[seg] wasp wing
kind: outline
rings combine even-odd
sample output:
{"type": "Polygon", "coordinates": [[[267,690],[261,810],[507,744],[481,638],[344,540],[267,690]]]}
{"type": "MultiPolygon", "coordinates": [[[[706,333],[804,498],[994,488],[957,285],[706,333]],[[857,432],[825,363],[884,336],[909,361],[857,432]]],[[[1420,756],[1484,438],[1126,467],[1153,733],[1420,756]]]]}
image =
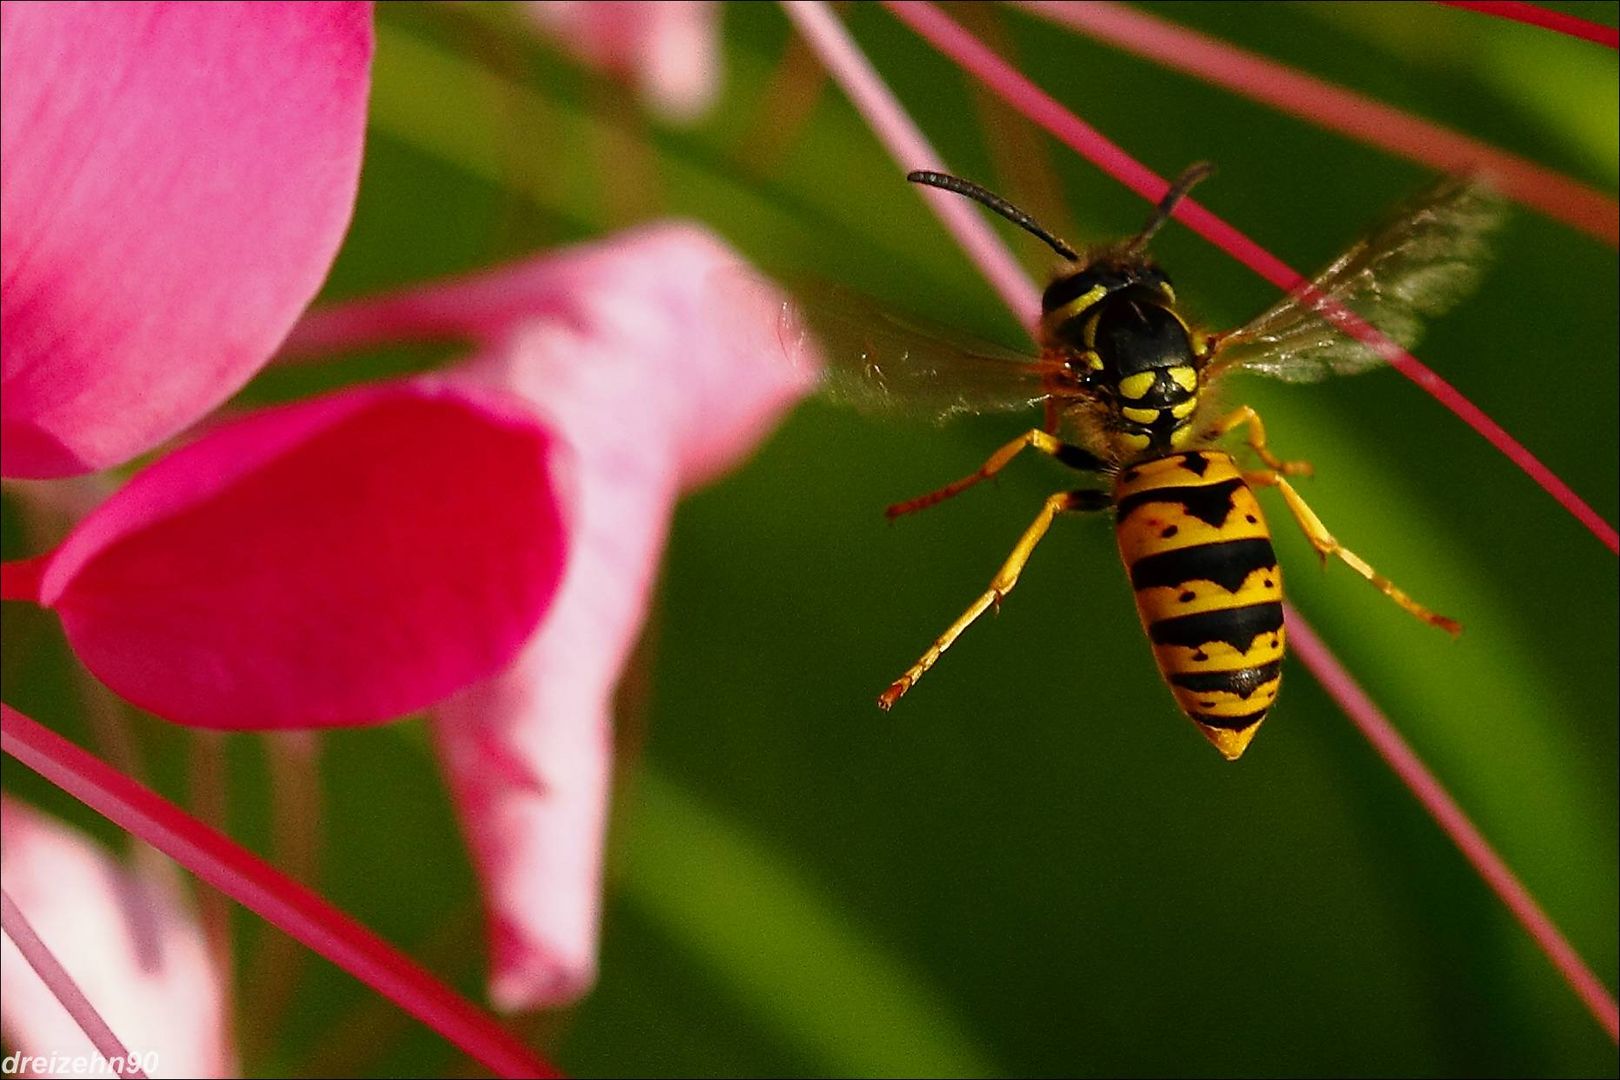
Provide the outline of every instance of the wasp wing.
{"type": "Polygon", "coordinates": [[[796,283],[790,292],[747,271],[728,271],[717,281],[721,307],[743,313],[752,344],[772,361],[785,363],[826,398],[870,413],[918,417],[940,421],[959,415],[1025,409],[1049,396],[1046,375],[1062,366],[896,313],[851,290],[824,282],[796,283]]]}
{"type": "Polygon", "coordinates": [[[1210,371],[1214,376],[1239,368],[1290,381],[1305,382],[1365,371],[1386,362],[1373,349],[1330,324],[1319,309],[1343,305],[1403,347],[1411,347],[1421,335],[1423,321],[1443,313],[1475,287],[1487,255],[1487,236],[1502,217],[1502,202],[1493,192],[1470,179],[1451,177],[1402,207],[1379,228],[1345,252],[1305,288],[1297,289],[1256,319],[1222,339],[1210,371]]]}

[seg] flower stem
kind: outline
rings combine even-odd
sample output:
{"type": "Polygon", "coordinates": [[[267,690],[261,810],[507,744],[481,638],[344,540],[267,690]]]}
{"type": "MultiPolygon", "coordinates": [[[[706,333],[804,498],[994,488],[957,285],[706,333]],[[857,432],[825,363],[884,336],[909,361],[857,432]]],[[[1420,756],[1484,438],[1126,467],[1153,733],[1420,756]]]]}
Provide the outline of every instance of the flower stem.
{"type": "Polygon", "coordinates": [[[105,1059],[123,1063],[118,1075],[140,1078],[146,1076],[133,1061],[127,1049],[48,947],[40,938],[8,893],[0,888],[0,926],[35,972],[89,1039],[97,1052],[105,1059]]]}
{"type": "Polygon", "coordinates": [[[1448,172],[1484,172],[1505,196],[1576,228],[1613,247],[1620,244],[1620,206],[1607,194],[1540,164],[1277,61],[1124,4],[1026,0],[1019,5],[1034,14],[1173,70],[1191,75],[1286,114],[1384,150],[1448,172]]]}
{"type": "Polygon", "coordinates": [[[557,1070],[525,1047],[493,1019],[437,981],[420,966],[304,886],[293,881],[239,845],[65,739],[8,706],[0,705],[0,749],[121,827],[169,855],[198,876],[267,919],[393,1001],[501,1077],[556,1077],[557,1070]]]}
{"type": "Polygon", "coordinates": [[[1620,49],[1620,29],[1604,26],[1575,16],[1552,10],[1541,5],[1515,0],[1438,0],[1440,3],[1489,15],[1521,22],[1601,44],[1613,49],[1620,49]]]}

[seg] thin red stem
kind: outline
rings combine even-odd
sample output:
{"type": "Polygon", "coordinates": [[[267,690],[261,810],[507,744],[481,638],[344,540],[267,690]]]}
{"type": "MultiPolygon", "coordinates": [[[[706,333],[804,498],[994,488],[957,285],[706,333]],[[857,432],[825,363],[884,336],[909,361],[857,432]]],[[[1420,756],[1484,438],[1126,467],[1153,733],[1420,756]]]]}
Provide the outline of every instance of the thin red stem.
{"type": "MultiPolygon", "coordinates": [[[[1305,643],[1295,649],[1345,712],[1388,761],[1397,774],[1502,899],[1612,1037],[1616,1037],[1614,999],[1491,848],[1448,793],[1402,740],[1299,614],[1290,608],[1287,613],[1290,640],[1305,643]]],[[[911,124],[891,92],[867,65],[843,65],[834,73],[852,97],[858,90],[848,85],[849,78],[871,78],[872,83],[857,88],[864,96],[889,99],[894,114],[911,124]]],[[[831,34],[824,20],[803,20],[798,25],[820,52],[859,51],[846,33],[831,34]]],[[[1034,296],[1034,284],[1025,279],[1025,284],[1034,296]]],[[[977,265],[976,251],[966,252],[977,265]]],[[[1016,305],[1013,313],[1024,316],[1016,305]]]]}
{"type": "Polygon", "coordinates": [[[1607,46],[1612,49],[1620,49],[1620,29],[1605,26],[1571,15],[1515,0],[1437,0],[1442,4],[1474,11],[1547,29],[1607,46]]]}
{"type": "Polygon", "coordinates": [[[1371,699],[1298,613],[1288,606],[1286,613],[1289,644],[1411,791],[1537,943],[1612,1039],[1620,1042],[1620,1009],[1613,994],[1587,965],[1437,778],[1431,773],[1371,699]]]}
{"type": "Polygon", "coordinates": [[[96,1051],[108,1061],[122,1064],[116,1071],[121,1076],[144,1078],[145,1074],[134,1061],[124,1045],[22,913],[9,894],[0,888],[0,926],[17,947],[22,956],[88,1038],[96,1051]]]}
{"type": "Polygon", "coordinates": [[[171,857],[199,877],[252,910],[390,999],[496,1074],[514,1077],[552,1077],[561,1075],[487,1015],[443,985],[414,962],[304,886],[293,881],[256,856],[80,748],[8,706],[0,705],[0,749],[126,830],[171,857]]]}
{"type": "MultiPolygon", "coordinates": [[[[1057,102],[926,0],[906,3],[886,2],[887,8],[943,54],[979,79],[1015,108],[1140,195],[1155,202],[1168,191],[1170,184],[1057,102]]],[[[1318,294],[1311,298],[1326,317],[1375,351],[1466,423],[1517,465],[1612,551],[1620,556],[1620,533],[1532,453],[1442,378],[1344,306],[1318,294]]],[[[1234,227],[1189,198],[1181,201],[1173,216],[1285,292],[1309,286],[1305,278],[1234,227]]]]}
{"type": "Polygon", "coordinates": [[[1024,1],[1020,5],[1031,12],[1172,69],[1192,75],[1290,115],[1447,172],[1484,172],[1502,193],[1613,246],[1620,245],[1620,203],[1605,193],[1529,160],[1269,58],[1123,4],[1069,0],[1024,1]]]}

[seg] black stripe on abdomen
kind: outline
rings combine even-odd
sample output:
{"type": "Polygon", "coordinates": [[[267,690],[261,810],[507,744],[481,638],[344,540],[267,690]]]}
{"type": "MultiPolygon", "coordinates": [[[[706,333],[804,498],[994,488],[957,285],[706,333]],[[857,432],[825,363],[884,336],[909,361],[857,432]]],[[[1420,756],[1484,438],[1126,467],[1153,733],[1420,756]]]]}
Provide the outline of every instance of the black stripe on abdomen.
{"type": "Polygon", "coordinates": [[[1267,715],[1269,707],[1255,712],[1238,716],[1223,716],[1194,712],[1187,714],[1198,723],[1211,728],[1235,731],[1242,731],[1258,723],[1267,715]]]}
{"type": "Polygon", "coordinates": [[[1230,593],[1235,592],[1255,570],[1276,566],[1277,560],[1269,540],[1262,538],[1231,540],[1165,551],[1140,558],[1130,570],[1132,588],[1138,591],[1152,587],[1176,588],[1193,581],[1206,580],[1215,583],[1230,593]]]}
{"type": "Polygon", "coordinates": [[[1258,689],[1278,679],[1281,672],[1281,660],[1259,666],[1223,671],[1176,673],[1170,675],[1170,682],[1175,686],[1187,689],[1197,693],[1227,693],[1246,700],[1258,689]]]}
{"type": "Polygon", "coordinates": [[[1233,509],[1233,497],[1237,490],[1247,486],[1241,477],[1232,477],[1212,484],[1153,488],[1132,493],[1119,500],[1116,511],[1116,528],[1120,527],[1134,510],[1142,505],[1155,504],[1180,505],[1187,515],[1219,529],[1233,509]]]}
{"type": "Polygon", "coordinates": [[[1264,634],[1275,633],[1283,626],[1282,603],[1273,601],[1244,607],[1221,609],[1157,620],[1149,626],[1148,633],[1152,643],[1193,648],[1212,642],[1224,642],[1240,653],[1248,653],[1255,639],[1264,634]]]}

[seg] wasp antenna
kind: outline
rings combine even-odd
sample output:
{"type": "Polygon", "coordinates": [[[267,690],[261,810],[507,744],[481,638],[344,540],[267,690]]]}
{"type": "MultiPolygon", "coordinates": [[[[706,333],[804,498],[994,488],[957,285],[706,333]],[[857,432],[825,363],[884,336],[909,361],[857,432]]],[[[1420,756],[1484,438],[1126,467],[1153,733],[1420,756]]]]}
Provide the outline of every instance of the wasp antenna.
{"type": "Polygon", "coordinates": [[[1144,227],[1126,246],[1125,250],[1132,252],[1140,251],[1168,220],[1179,202],[1185,197],[1193,186],[1213,173],[1215,168],[1210,162],[1196,162],[1183,171],[1157,205],[1154,213],[1144,227]]]}
{"type": "Polygon", "coordinates": [[[1042,240],[1062,257],[1070,261],[1077,261],[1079,256],[1075,249],[1039,224],[1028,214],[1001,197],[970,181],[947,174],[930,171],[913,171],[906,176],[908,181],[945,190],[974,200],[1042,240]]]}

